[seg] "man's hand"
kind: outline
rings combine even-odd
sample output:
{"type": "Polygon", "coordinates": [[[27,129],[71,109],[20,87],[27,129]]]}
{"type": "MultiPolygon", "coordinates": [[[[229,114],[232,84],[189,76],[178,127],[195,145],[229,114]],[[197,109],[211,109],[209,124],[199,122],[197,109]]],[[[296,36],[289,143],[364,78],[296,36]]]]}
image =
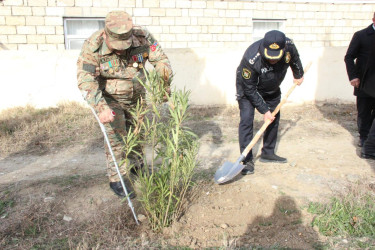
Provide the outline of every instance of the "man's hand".
{"type": "Polygon", "coordinates": [[[360,83],[360,79],[359,78],[355,78],[351,80],[350,83],[353,87],[358,88],[359,88],[360,83]]]}
{"type": "Polygon", "coordinates": [[[115,118],[115,112],[111,109],[106,109],[104,110],[100,113],[98,117],[99,117],[101,123],[103,124],[113,122],[115,118]]]}
{"type": "Polygon", "coordinates": [[[301,85],[304,79],[304,77],[299,78],[301,79],[294,79],[294,83],[298,85],[298,86],[301,85]]]}
{"type": "Polygon", "coordinates": [[[264,122],[267,122],[265,121],[270,120],[272,123],[274,121],[275,117],[273,117],[271,112],[269,111],[267,111],[264,115],[264,122]]]}

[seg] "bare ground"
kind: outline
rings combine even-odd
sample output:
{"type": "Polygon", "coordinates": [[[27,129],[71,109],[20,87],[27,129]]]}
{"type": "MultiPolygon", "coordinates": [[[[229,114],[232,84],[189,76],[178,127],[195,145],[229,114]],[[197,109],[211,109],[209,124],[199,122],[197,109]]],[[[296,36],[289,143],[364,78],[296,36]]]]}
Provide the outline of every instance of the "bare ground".
{"type": "MultiPolygon", "coordinates": [[[[195,107],[191,109],[193,116],[188,125],[198,134],[201,146],[198,157],[199,165],[195,179],[196,184],[190,194],[189,205],[180,220],[159,234],[151,233],[146,220],[141,220],[141,226],[136,226],[126,202],[122,202],[110,191],[105,171],[104,151],[100,136],[89,144],[49,150],[38,154],[17,153],[0,159],[0,182],[2,202],[9,200],[14,202],[0,218],[1,247],[9,249],[18,248],[54,248],[58,246],[73,248],[126,248],[176,246],[184,246],[194,248],[219,247],[284,247],[296,249],[316,249],[330,241],[311,226],[313,216],[307,212],[307,204],[312,201],[326,202],[335,193],[345,193],[348,186],[373,181],[375,174],[375,161],[360,159],[360,149],[356,147],[357,139],[355,106],[350,104],[317,103],[319,104],[286,105],[282,108],[277,153],[289,159],[287,164],[262,163],[258,161],[261,145],[259,141],[254,149],[255,163],[255,175],[239,176],[229,183],[220,186],[213,182],[213,174],[226,161],[234,162],[239,156],[238,133],[239,112],[237,107],[195,107]]],[[[256,115],[255,132],[262,126],[262,116],[256,115]]],[[[135,200],[136,213],[143,214],[139,205],[135,200]]],[[[330,247],[348,248],[345,242],[330,247]]]]}

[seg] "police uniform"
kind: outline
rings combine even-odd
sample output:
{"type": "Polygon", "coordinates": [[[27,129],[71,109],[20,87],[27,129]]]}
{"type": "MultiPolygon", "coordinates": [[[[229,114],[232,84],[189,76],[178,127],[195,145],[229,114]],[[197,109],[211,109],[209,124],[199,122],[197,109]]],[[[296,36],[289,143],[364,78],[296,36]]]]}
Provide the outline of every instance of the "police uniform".
{"type": "MultiPolygon", "coordinates": [[[[282,33],[277,31],[271,31],[273,34],[280,35],[282,41],[278,43],[262,39],[252,44],[245,52],[236,73],[236,79],[237,99],[240,111],[239,138],[240,149],[241,154],[253,137],[253,130],[254,110],[257,109],[262,115],[269,111],[273,111],[280,102],[281,93],[280,86],[286,74],[289,67],[291,67],[295,79],[300,79],[304,74],[303,69],[298,52],[293,42],[282,33]],[[276,53],[283,53],[281,59],[275,64],[271,64],[265,59],[265,54],[271,50],[280,51],[276,53]],[[267,41],[269,46],[264,46],[267,41]]],[[[274,151],[276,143],[280,116],[280,111],[276,116],[274,121],[268,126],[264,134],[263,141],[262,155],[274,155],[274,151]]],[[[249,162],[253,157],[251,150],[243,162],[249,162]]]]}
{"type": "MultiPolygon", "coordinates": [[[[132,25],[132,20],[127,13],[120,11],[109,12],[106,18],[106,27],[92,34],[84,43],[77,64],[77,70],[78,86],[88,104],[93,107],[98,114],[107,109],[112,109],[116,114],[113,122],[104,124],[113,152],[118,163],[123,162],[124,158],[124,153],[122,152],[124,144],[122,137],[126,135],[129,128],[133,123],[133,119],[129,111],[134,106],[140,98],[145,96],[145,90],[138,79],[144,80],[145,78],[143,69],[146,61],[150,62],[162,78],[167,79],[172,75],[170,63],[157,40],[144,27],[132,25]],[[115,53],[117,49],[121,49],[126,48],[122,54],[115,53]],[[106,40],[107,38],[112,47],[107,44],[106,40]]],[[[110,182],[118,182],[119,180],[113,161],[105,143],[106,151],[107,165],[110,182]]],[[[124,163],[120,168],[120,172],[124,175],[127,171],[124,163]]],[[[136,160],[137,158],[134,154],[131,159],[136,160]]],[[[142,149],[138,147],[137,151],[141,153],[142,149]]]]}

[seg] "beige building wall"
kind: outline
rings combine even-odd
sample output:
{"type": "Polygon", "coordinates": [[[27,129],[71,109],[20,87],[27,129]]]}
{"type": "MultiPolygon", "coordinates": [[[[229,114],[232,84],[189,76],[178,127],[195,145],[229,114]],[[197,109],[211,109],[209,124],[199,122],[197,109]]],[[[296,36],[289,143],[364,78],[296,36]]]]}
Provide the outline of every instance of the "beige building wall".
{"type": "MultiPolygon", "coordinates": [[[[153,0],[5,0],[0,2],[0,88],[0,109],[15,106],[29,104],[41,107],[53,105],[60,101],[69,100],[82,100],[76,86],[75,65],[79,50],[65,50],[63,17],[104,17],[111,10],[125,10],[132,15],[135,23],[146,26],[160,43],[170,58],[175,75],[174,85],[178,88],[192,89],[191,100],[193,104],[235,104],[235,71],[245,50],[253,41],[253,19],[270,19],[285,20],[284,32],[296,43],[303,63],[314,62],[307,75],[305,83],[291,95],[290,102],[298,102],[330,100],[353,102],[352,89],[349,85],[343,60],[348,45],[354,32],[368,26],[375,10],[373,1],[288,1],[241,1],[153,0]]],[[[282,90],[285,94],[292,81],[290,72],[282,86],[282,90]]]]}
{"type": "Polygon", "coordinates": [[[165,48],[236,48],[240,46],[246,46],[252,41],[253,19],[274,19],[285,20],[285,33],[295,41],[299,46],[308,47],[326,47],[347,46],[354,32],[369,24],[375,7],[374,1],[302,1],[275,1],[213,0],[209,1],[193,0],[2,0],[0,4],[0,36],[1,50],[64,50],[64,38],[63,17],[105,17],[110,10],[125,10],[134,17],[134,22],[147,27],[165,48]]]}

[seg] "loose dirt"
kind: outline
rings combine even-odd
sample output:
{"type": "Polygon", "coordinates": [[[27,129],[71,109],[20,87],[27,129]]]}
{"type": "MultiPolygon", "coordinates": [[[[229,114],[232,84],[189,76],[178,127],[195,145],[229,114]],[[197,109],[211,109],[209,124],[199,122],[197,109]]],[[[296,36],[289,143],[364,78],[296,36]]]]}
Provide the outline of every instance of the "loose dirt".
{"type": "MultiPolygon", "coordinates": [[[[48,213],[51,227],[62,236],[72,237],[74,229],[89,221],[101,219],[100,223],[108,223],[106,215],[116,217],[116,223],[108,224],[108,228],[115,227],[129,232],[128,246],[140,247],[163,246],[185,246],[193,248],[220,247],[247,247],[251,246],[272,247],[285,247],[301,249],[313,249],[327,240],[311,224],[313,217],[307,210],[307,205],[313,201],[326,202],[335,193],[345,193],[348,186],[373,180],[375,176],[375,161],[360,159],[360,149],[356,146],[358,139],[356,128],[356,112],[353,104],[318,103],[314,104],[295,105],[287,104],[282,108],[277,150],[277,154],[288,158],[288,164],[263,163],[258,160],[262,143],[258,142],[252,151],[255,157],[255,174],[246,176],[238,176],[231,182],[221,185],[214,184],[213,177],[215,171],[226,161],[234,162],[239,157],[238,134],[239,112],[237,107],[192,107],[191,111],[193,116],[187,125],[199,136],[200,146],[195,184],[189,196],[189,204],[183,216],[170,227],[157,234],[151,233],[146,220],[142,220],[140,227],[136,226],[125,202],[121,202],[109,189],[105,168],[104,149],[102,143],[69,147],[62,150],[53,150],[41,155],[17,154],[0,159],[0,182],[2,194],[7,191],[16,193],[14,207],[0,219],[0,232],[17,237],[16,229],[30,220],[24,217],[44,212],[48,213]],[[31,206],[37,207],[38,211],[31,212],[31,206]],[[118,224],[121,219],[127,220],[125,224],[118,224]]],[[[255,131],[259,129],[263,123],[261,115],[256,114],[255,131]]],[[[106,247],[113,248],[121,244],[120,237],[126,237],[119,234],[113,244],[106,247]]],[[[143,214],[139,204],[134,200],[136,213],[143,214]]],[[[10,246],[28,246],[24,241],[10,246]]],[[[88,226],[81,235],[89,235],[88,226]]],[[[87,248],[83,240],[78,247],[87,248]]],[[[98,241],[99,248],[107,248],[98,241]]],[[[73,248],[78,246],[71,242],[73,248]]]]}

